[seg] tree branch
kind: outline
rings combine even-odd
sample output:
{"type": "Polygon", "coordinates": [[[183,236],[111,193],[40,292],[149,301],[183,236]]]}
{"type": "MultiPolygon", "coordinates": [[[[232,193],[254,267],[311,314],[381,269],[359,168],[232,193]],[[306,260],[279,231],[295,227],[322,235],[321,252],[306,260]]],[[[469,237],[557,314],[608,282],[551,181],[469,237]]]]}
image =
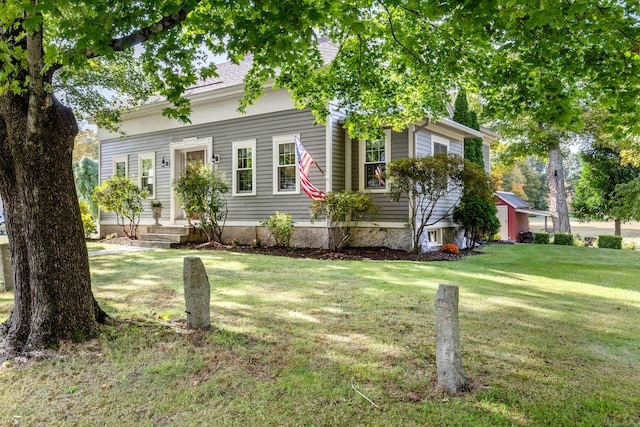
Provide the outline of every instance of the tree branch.
{"type": "MultiPolygon", "coordinates": [[[[131,47],[141,44],[158,35],[166,32],[180,25],[194,9],[202,0],[194,0],[196,1],[188,6],[184,3],[180,10],[169,15],[163,17],[154,23],[135,32],[119,38],[112,39],[108,44],[113,52],[119,52],[131,47]]],[[[48,68],[46,75],[47,81],[51,81],[50,77],[59,69],[64,65],[57,63],[48,68]]],[[[90,49],[86,49],[81,55],[88,59],[92,59],[103,55],[90,49]]],[[[72,60],[75,55],[71,55],[72,60]]]]}
{"type": "Polygon", "coordinates": [[[424,59],[418,56],[397,38],[393,24],[391,14],[387,6],[381,1],[379,1],[380,5],[384,8],[387,13],[389,26],[390,31],[392,36],[395,41],[401,48],[415,59],[419,63],[424,65],[425,63],[424,59]]]}

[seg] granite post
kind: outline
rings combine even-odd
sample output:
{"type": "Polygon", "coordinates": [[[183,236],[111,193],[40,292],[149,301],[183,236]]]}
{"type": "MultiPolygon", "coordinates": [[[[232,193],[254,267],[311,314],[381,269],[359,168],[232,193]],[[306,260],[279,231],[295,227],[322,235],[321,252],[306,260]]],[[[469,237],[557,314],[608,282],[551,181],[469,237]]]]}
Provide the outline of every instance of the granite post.
{"type": "Polygon", "coordinates": [[[459,290],[458,286],[446,285],[441,284],[438,289],[435,301],[436,356],[438,387],[443,390],[449,393],[457,393],[461,391],[466,383],[463,366],[461,361],[459,323],[458,316],[458,306],[459,290]]]}
{"type": "Polygon", "coordinates": [[[5,292],[12,291],[14,287],[14,283],[12,267],[11,260],[11,253],[8,242],[0,245],[0,253],[2,272],[2,291],[5,292]]]}
{"type": "Polygon", "coordinates": [[[188,256],[184,258],[183,269],[183,278],[187,320],[188,326],[192,328],[208,328],[211,326],[210,313],[210,284],[203,263],[199,257],[188,256]]]}

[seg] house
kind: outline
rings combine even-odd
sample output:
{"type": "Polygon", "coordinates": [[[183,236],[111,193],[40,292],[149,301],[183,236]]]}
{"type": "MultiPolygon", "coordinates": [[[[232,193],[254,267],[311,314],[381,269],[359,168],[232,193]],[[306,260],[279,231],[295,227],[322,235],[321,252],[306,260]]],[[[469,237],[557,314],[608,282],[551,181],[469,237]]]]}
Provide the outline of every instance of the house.
{"type": "Polygon", "coordinates": [[[529,215],[545,216],[545,231],[547,228],[547,218],[552,215],[549,212],[532,209],[531,205],[520,198],[511,192],[497,191],[494,194],[496,200],[497,216],[500,222],[500,229],[498,233],[502,239],[509,240],[513,240],[517,242],[521,242],[521,233],[530,231],[529,224],[529,215]]]}
{"type": "MultiPolygon", "coordinates": [[[[319,168],[313,167],[309,174],[310,181],[322,191],[359,190],[370,193],[381,210],[374,220],[361,222],[351,241],[353,245],[410,249],[411,237],[405,226],[409,211],[409,199],[394,203],[388,200],[384,182],[375,178],[375,171],[391,161],[410,156],[424,156],[439,152],[463,153],[463,138],[468,137],[481,137],[485,139],[484,154],[488,172],[489,158],[489,143],[496,135],[486,131],[479,132],[448,119],[434,122],[426,118],[399,132],[387,129],[384,138],[374,141],[360,141],[349,138],[342,126],[343,115],[332,107],[325,125],[315,125],[311,110],[297,110],[287,90],[276,90],[267,84],[264,95],[243,114],[237,112],[238,101],[243,95],[243,78],[250,65],[250,58],[237,65],[227,63],[218,66],[218,76],[190,89],[186,94],[192,105],[191,123],[186,125],[162,116],[162,109],[168,106],[166,102],[156,100],[122,116],[122,127],[125,137],[100,129],[100,182],[115,174],[131,175],[150,190],[149,201],[145,202],[141,223],[143,240],[148,231],[160,232],[150,226],[153,222],[149,205],[151,199],[161,200],[164,208],[160,222],[165,226],[183,226],[186,222],[183,211],[178,205],[170,183],[184,171],[187,159],[217,164],[230,181],[231,190],[227,196],[228,212],[223,238],[227,243],[234,237],[244,244],[267,235],[258,223],[278,211],[293,215],[296,229],[291,244],[303,247],[327,247],[329,233],[325,223],[311,223],[309,211],[310,199],[300,188],[299,171],[295,164],[294,135],[298,137],[319,168]]],[[[425,234],[423,247],[435,248],[455,238],[452,219],[447,219],[432,227],[425,234]]],[[[99,222],[100,234],[120,233],[114,214],[101,212],[99,222]]]]}

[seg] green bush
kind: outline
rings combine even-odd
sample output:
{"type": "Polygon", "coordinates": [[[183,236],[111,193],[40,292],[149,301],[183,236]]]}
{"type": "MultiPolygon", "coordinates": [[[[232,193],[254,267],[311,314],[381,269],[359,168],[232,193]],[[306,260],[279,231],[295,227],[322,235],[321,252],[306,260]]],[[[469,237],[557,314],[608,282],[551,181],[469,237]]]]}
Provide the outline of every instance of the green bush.
{"type": "Polygon", "coordinates": [[[557,233],[559,234],[555,234],[553,243],[556,245],[562,245],[573,246],[574,244],[573,235],[571,234],[567,234],[557,233]]]}
{"type": "Polygon", "coordinates": [[[79,202],[80,209],[82,222],[85,235],[85,237],[89,237],[92,233],[93,234],[97,232],[96,224],[93,216],[90,212],[90,208],[88,203],[84,200],[79,202]]]}
{"type": "Polygon", "coordinates": [[[534,239],[533,243],[540,244],[549,244],[550,242],[550,237],[549,233],[546,233],[543,232],[539,233],[534,233],[534,239]]]}
{"type": "Polygon", "coordinates": [[[333,250],[340,251],[349,241],[351,237],[350,228],[355,226],[360,219],[368,214],[375,215],[380,210],[375,205],[374,199],[368,194],[358,192],[342,191],[340,192],[330,192],[325,195],[324,199],[314,201],[310,207],[311,215],[311,222],[323,219],[328,219],[330,227],[338,230],[339,235],[337,239],[331,233],[330,246],[333,250]]]}
{"type": "Polygon", "coordinates": [[[131,239],[137,239],[138,226],[142,209],[142,200],[146,199],[148,195],[147,189],[141,189],[131,177],[113,176],[94,189],[93,198],[99,208],[106,212],[113,212],[116,214],[117,222],[122,228],[127,237],[131,239]]]}
{"type": "Polygon", "coordinates": [[[599,235],[598,238],[598,246],[599,248],[622,249],[622,237],[618,236],[610,235],[599,235]]]}
{"type": "Polygon", "coordinates": [[[276,246],[282,246],[289,247],[291,237],[294,231],[294,222],[292,217],[286,213],[280,213],[276,210],[276,214],[271,216],[268,220],[263,220],[259,223],[268,229],[269,232],[275,241],[276,246]]]}
{"type": "Polygon", "coordinates": [[[187,213],[198,214],[200,218],[198,228],[204,232],[210,242],[216,241],[221,242],[222,235],[228,212],[226,194],[229,190],[229,183],[224,173],[218,169],[217,165],[204,165],[196,161],[187,162],[185,173],[172,183],[180,207],[187,213]]]}

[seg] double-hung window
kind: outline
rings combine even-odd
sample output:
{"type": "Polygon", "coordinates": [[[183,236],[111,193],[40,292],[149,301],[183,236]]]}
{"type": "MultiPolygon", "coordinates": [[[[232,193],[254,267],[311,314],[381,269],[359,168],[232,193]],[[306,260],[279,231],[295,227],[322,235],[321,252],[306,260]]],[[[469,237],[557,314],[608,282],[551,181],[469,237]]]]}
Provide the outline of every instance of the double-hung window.
{"type": "Polygon", "coordinates": [[[390,161],[390,139],[391,131],[387,129],[384,137],[373,140],[365,140],[360,142],[360,155],[362,160],[360,166],[360,175],[362,179],[360,187],[363,190],[375,191],[376,190],[386,190],[386,179],[384,175],[387,163],[390,161]]]}
{"type": "Polygon", "coordinates": [[[299,193],[299,186],[297,160],[296,149],[294,139],[294,135],[288,135],[284,136],[273,136],[273,162],[274,166],[273,177],[274,186],[273,190],[273,194],[295,194],[299,193]]]}
{"type": "Polygon", "coordinates": [[[113,176],[119,176],[124,177],[128,176],[128,156],[113,157],[113,176]]]}
{"type": "Polygon", "coordinates": [[[232,184],[233,196],[256,195],[256,139],[252,140],[238,141],[232,143],[233,154],[232,152],[233,171],[232,184]]]}
{"type": "Polygon", "coordinates": [[[138,159],[139,163],[138,163],[140,186],[142,189],[146,189],[149,193],[149,198],[155,198],[155,152],[145,153],[139,154],[138,159]]]}

